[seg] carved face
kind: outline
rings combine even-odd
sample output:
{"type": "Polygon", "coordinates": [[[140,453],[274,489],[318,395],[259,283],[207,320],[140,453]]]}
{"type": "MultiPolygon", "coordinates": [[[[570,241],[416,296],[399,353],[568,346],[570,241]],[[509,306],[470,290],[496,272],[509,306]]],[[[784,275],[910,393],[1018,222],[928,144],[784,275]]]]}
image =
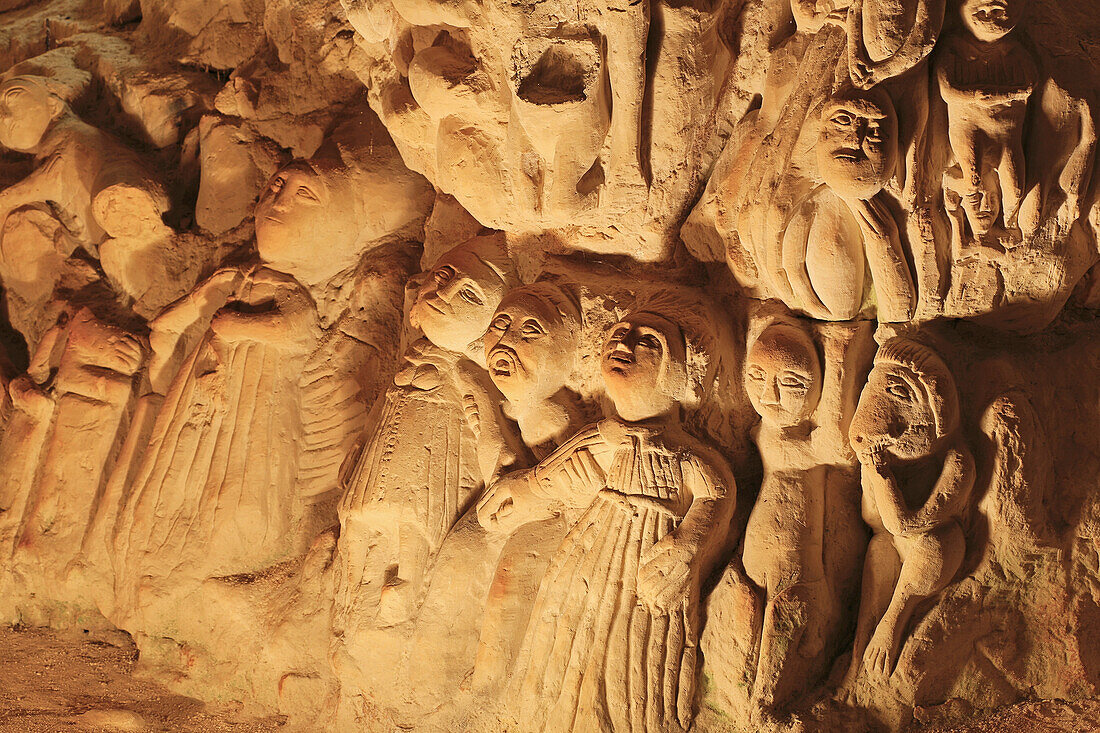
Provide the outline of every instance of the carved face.
{"type": "Polygon", "coordinates": [[[469,243],[456,247],[442,256],[419,289],[410,312],[410,319],[434,345],[453,351],[464,352],[483,335],[504,295],[505,284],[499,273],[477,254],[476,239],[469,243]]]}
{"type": "Polygon", "coordinates": [[[780,427],[793,427],[805,421],[815,409],[820,396],[821,370],[818,358],[809,337],[797,328],[782,324],[769,327],[757,340],[748,354],[745,373],[745,388],[755,409],[765,421],[780,427]]]}
{"type": "Polygon", "coordinates": [[[976,237],[981,237],[988,233],[1001,214],[1001,197],[999,184],[995,172],[989,170],[982,176],[980,184],[977,188],[963,195],[962,205],[976,237]]]}
{"type": "Polygon", "coordinates": [[[0,145],[18,152],[33,152],[37,147],[53,122],[63,109],[61,101],[37,84],[19,78],[15,78],[0,86],[0,145]]]}
{"type": "Polygon", "coordinates": [[[627,420],[636,421],[667,414],[681,401],[686,389],[686,359],[682,333],[676,325],[657,315],[643,312],[630,315],[612,327],[601,357],[601,369],[607,392],[621,417],[627,420]]]}
{"type": "Polygon", "coordinates": [[[305,161],[296,161],[276,173],[260,196],[255,208],[256,241],[260,256],[269,267],[292,275],[307,284],[321,282],[355,265],[361,253],[358,244],[359,228],[353,198],[356,193],[340,185],[340,180],[327,175],[305,161]]]}
{"type": "Polygon", "coordinates": [[[858,452],[867,448],[884,448],[888,453],[901,460],[912,460],[929,455],[935,450],[938,440],[936,432],[936,420],[925,386],[915,373],[902,365],[886,362],[875,365],[861,394],[849,431],[852,446],[858,452]]]}
{"type": "Polygon", "coordinates": [[[976,39],[985,42],[993,42],[999,40],[1013,30],[1020,18],[1023,3],[1018,0],[964,0],[960,10],[963,23],[976,39]]]}
{"type": "Polygon", "coordinates": [[[546,298],[535,295],[520,288],[509,293],[500,304],[485,335],[485,357],[490,376],[500,391],[512,402],[545,400],[559,391],[572,371],[577,346],[576,337],[555,306],[546,298]]]}
{"type": "Polygon", "coordinates": [[[893,174],[897,158],[896,145],[897,122],[892,105],[884,95],[877,95],[878,99],[868,97],[835,99],[825,105],[821,114],[819,135],[816,148],[820,173],[825,183],[839,195],[863,199],[873,196],[884,187],[893,174]]]}

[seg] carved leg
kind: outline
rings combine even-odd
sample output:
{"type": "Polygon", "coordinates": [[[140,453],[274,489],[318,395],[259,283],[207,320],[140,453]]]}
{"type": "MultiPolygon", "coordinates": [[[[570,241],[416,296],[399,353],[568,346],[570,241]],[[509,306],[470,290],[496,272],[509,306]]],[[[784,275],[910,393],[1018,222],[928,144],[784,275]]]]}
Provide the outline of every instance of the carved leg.
{"type": "Polygon", "coordinates": [[[951,147],[961,171],[960,189],[961,201],[972,230],[977,234],[983,234],[989,229],[978,219],[978,211],[980,207],[980,195],[982,191],[982,171],[979,147],[979,136],[981,132],[973,125],[953,118],[948,130],[951,147]]]}
{"type": "Polygon", "coordinates": [[[869,543],[864,566],[859,613],[850,666],[842,686],[849,689],[858,677],[871,635],[888,605],[901,570],[901,560],[894,546],[894,538],[886,532],[875,534],[869,543]]]}
{"type": "Polygon", "coordinates": [[[611,88],[612,106],[610,129],[610,158],[608,162],[609,194],[626,208],[644,199],[647,187],[643,176],[641,155],[644,95],[646,86],[645,57],[649,26],[648,3],[644,0],[640,4],[630,8],[625,12],[614,10],[604,17],[604,33],[607,44],[607,70],[611,88]]]}
{"type": "Polygon", "coordinates": [[[937,593],[948,585],[961,565],[965,549],[962,529],[953,521],[917,538],[909,539],[897,585],[892,598],[864,654],[864,665],[870,673],[889,677],[894,669],[902,643],[902,636],[916,606],[923,600],[937,593]]]}
{"type": "Polygon", "coordinates": [[[1006,142],[1002,150],[1002,154],[998,169],[998,176],[1001,190],[1003,214],[1005,226],[1011,228],[1017,225],[1016,221],[1022,197],[1024,179],[1025,161],[1021,135],[1016,135],[1006,142]]]}

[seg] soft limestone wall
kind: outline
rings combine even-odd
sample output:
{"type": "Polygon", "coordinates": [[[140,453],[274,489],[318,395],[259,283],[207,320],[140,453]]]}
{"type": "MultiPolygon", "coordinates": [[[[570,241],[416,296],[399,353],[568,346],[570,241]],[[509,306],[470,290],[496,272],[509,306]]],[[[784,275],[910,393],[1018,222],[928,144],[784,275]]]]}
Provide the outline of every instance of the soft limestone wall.
{"type": "Polygon", "coordinates": [[[8,623],[124,629],[137,641],[142,666],[184,693],[285,715],[292,730],[723,731],[904,730],[915,722],[952,724],[1017,700],[1096,697],[1100,683],[1100,272],[1096,97],[1100,84],[1100,23],[1087,0],[722,0],[712,3],[386,0],[0,2],[0,278],[4,298],[0,459],[0,618],[8,623]]]}

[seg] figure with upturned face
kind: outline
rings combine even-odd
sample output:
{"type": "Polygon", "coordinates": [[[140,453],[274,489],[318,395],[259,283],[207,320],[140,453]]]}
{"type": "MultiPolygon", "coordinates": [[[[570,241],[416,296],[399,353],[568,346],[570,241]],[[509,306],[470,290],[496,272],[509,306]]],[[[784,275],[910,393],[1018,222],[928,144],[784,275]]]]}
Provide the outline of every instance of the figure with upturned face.
{"type": "Polygon", "coordinates": [[[816,155],[821,184],[810,191],[795,207],[778,243],[779,255],[767,253],[779,292],[794,306],[812,316],[826,320],[847,320],[856,316],[863,306],[865,293],[864,271],[869,269],[878,305],[878,320],[893,322],[910,320],[916,302],[913,278],[902,247],[900,232],[882,191],[893,175],[897,161],[897,122],[892,102],[883,92],[839,93],[824,104],[820,111],[816,155]]]}
{"type": "Polygon", "coordinates": [[[403,283],[413,262],[408,239],[422,226],[431,191],[422,178],[406,171],[382,131],[356,122],[342,129],[311,159],[290,164],[273,176],[255,208],[257,248],[262,265],[221,269],[153,322],[151,383],[165,395],[147,446],[140,453],[114,536],[121,616],[147,610],[143,592],[188,589],[192,581],[258,571],[304,551],[317,532],[335,521],[339,465],[364,425],[369,401],[382,387],[396,343],[403,283]]]}
{"type": "Polygon", "coordinates": [[[964,0],[960,6],[962,29],[944,40],[936,60],[936,74],[940,92],[948,111],[948,137],[959,171],[945,181],[957,194],[974,238],[981,241],[1000,219],[1007,230],[1018,229],[1017,217],[1022,200],[1026,169],[1023,141],[1029,99],[1040,80],[1036,61],[1015,30],[1024,9],[1024,0],[964,0]]]}
{"type": "Polygon", "coordinates": [[[902,648],[906,629],[918,604],[949,585],[962,564],[965,551],[963,525],[975,476],[975,462],[961,432],[959,401],[953,376],[939,356],[921,343],[899,335],[880,347],[849,428],[850,442],[861,465],[864,519],[874,533],[866,553],[860,608],[851,663],[844,685],[849,692],[862,675],[873,681],[885,681],[892,674],[902,648]]]}
{"type": "Polygon", "coordinates": [[[339,509],[341,528],[336,572],[337,592],[334,625],[343,650],[355,656],[357,631],[397,625],[412,618],[421,602],[428,568],[452,526],[480,497],[484,486],[515,459],[518,447],[499,409],[501,398],[484,367],[483,335],[515,277],[499,237],[478,237],[449,250],[418,281],[409,320],[425,334],[408,348],[391,386],[375,405],[360,449],[348,458],[347,488],[339,509]]]}
{"type": "Polygon", "coordinates": [[[700,590],[726,543],[734,500],[734,481],[724,460],[711,448],[686,433],[682,426],[682,409],[698,403],[705,366],[707,324],[682,299],[656,295],[610,329],[601,357],[602,380],[618,414],[582,430],[533,469],[511,474],[492,485],[478,506],[478,519],[489,531],[507,531],[565,509],[580,513],[552,558],[541,584],[506,696],[517,717],[517,729],[535,731],[683,731],[692,724],[696,674],[700,590]]]}
{"type": "Polygon", "coordinates": [[[491,378],[506,400],[503,406],[506,416],[517,422],[524,442],[538,459],[544,458],[580,427],[581,413],[576,396],[567,386],[575,368],[581,317],[577,303],[562,288],[547,282],[535,282],[509,291],[498,308],[485,335],[485,362],[491,378]]]}

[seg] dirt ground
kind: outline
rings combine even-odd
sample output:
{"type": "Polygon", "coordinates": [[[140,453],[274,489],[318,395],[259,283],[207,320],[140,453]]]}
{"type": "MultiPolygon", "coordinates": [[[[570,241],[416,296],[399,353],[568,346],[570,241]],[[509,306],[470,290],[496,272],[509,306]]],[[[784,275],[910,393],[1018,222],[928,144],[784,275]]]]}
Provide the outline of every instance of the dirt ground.
{"type": "Polygon", "coordinates": [[[0,733],[104,733],[116,731],[168,731],[184,733],[266,733],[280,729],[279,721],[250,719],[229,708],[219,708],[173,693],[161,685],[135,677],[132,673],[138,653],[128,635],[121,633],[104,634],[62,633],[50,630],[0,628],[0,733]]]}
{"type": "MultiPolygon", "coordinates": [[[[123,731],[170,731],[174,733],[267,733],[282,730],[280,719],[253,719],[230,707],[205,704],[197,700],[170,692],[164,686],[132,675],[138,652],[128,636],[120,632],[105,634],[63,633],[45,629],[23,629],[1,628],[0,633],[0,733],[107,733],[123,731]]],[[[958,728],[926,728],[920,733],[1100,733],[1100,699],[1076,702],[1046,701],[1022,703],[996,712],[987,717],[958,728]]]]}

